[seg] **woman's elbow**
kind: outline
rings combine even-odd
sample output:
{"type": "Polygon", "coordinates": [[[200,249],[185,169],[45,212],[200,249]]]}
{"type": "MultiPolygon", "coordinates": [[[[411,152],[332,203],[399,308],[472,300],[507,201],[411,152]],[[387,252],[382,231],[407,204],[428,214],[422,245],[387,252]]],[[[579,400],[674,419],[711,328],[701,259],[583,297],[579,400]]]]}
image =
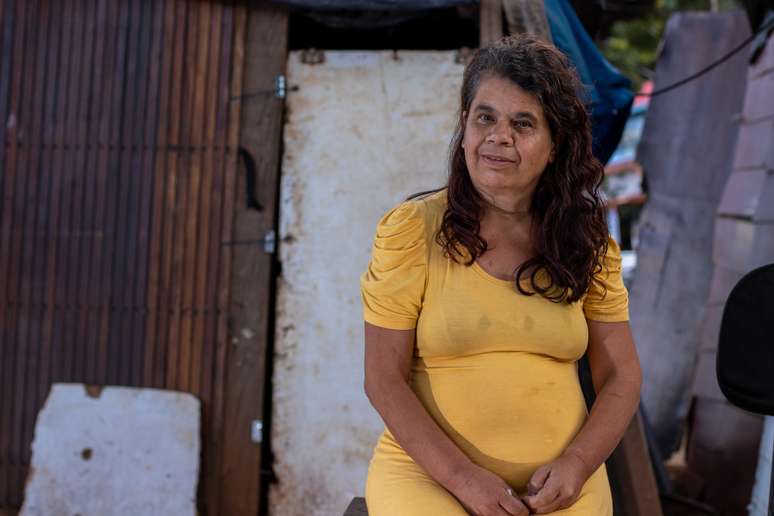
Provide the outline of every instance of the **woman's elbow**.
{"type": "Polygon", "coordinates": [[[380,377],[379,373],[366,369],[364,380],[364,391],[370,403],[378,410],[379,401],[381,400],[381,394],[384,390],[382,386],[384,379],[380,377]]]}
{"type": "Polygon", "coordinates": [[[385,371],[374,371],[366,368],[364,382],[364,391],[371,404],[378,410],[386,395],[391,392],[395,392],[398,382],[405,381],[398,375],[390,374],[385,371]]]}

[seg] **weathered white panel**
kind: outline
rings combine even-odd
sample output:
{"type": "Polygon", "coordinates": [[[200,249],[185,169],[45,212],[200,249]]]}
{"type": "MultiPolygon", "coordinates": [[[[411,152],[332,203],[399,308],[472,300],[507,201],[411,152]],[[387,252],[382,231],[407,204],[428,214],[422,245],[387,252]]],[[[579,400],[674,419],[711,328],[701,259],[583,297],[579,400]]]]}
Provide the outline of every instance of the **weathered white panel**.
{"type": "Polygon", "coordinates": [[[445,181],[447,148],[453,131],[463,67],[455,62],[454,52],[339,52],[325,52],[325,63],[313,65],[302,64],[299,52],[289,54],[288,85],[300,87],[288,96],[282,168],[280,226],[282,276],[279,288],[274,383],[272,439],[278,483],[272,488],[270,502],[272,515],[341,515],[353,496],[362,496],[368,460],[383,423],[363,395],[363,328],[358,278],[367,265],[375,224],[385,211],[411,193],[440,186],[445,181]]]}
{"type": "Polygon", "coordinates": [[[88,516],[151,515],[192,516],[196,514],[196,492],[199,464],[200,402],[190,394],[152,389],[108,387],[100,391],[87,389],[81,384],[54,384],[37,420],[32,448],[32,461],[21,516],[75,515],[88,516]]]}

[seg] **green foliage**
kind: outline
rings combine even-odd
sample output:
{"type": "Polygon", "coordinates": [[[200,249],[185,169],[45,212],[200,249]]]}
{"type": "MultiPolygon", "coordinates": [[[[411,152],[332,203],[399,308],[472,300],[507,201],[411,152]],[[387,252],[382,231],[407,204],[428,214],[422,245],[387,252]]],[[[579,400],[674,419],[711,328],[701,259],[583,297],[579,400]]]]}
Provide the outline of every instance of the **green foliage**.
{"type": "MultiPolygon", "coordinates": [[[[607,39],[599,46],[605,57],[625,75],[632,80],[633,88],[638,89],[643,82],[651,78],[655,66],[660,41],[668,18],[677,11],[696,10],[707,10],[711,8],[713,2],[709,0],[658,0],[656,9],[646,16],[634,19],[614,22],[607,39]]],[[[737,2],[733,0],[717,0],[718,8],[722,10],[737,8],[737,2]]]]}

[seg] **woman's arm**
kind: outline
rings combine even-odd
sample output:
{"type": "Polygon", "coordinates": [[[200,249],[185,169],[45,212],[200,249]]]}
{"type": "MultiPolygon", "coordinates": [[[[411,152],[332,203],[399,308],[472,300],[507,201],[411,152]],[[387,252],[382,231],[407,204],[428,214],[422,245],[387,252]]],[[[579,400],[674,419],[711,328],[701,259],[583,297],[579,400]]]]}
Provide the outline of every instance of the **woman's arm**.
{"type": "Polygon", "coordinates": [[[628,322],[616,322],[610,323],[588,320],[589,335],[588,356],[593,382],[597,396],[586,422],[561,457],[537,470],[529,484],[530,495],[525,500],[536,513],[545,513],[569,506],[574,502],[586,480],[609,456],[620,441],[638,406],[642,376],[630,328],[628,322]]]}
{"type": "Polygon", "coordinates": [[[365,323],[365,392],[393,435],[406,452],[432,477],[461,501],[473,514],[488,515],[528,515],[528,510],[517,498],[507,495],[508,485],[496,475],[477,466],[456,446],[431,417],[409,386],[408,381],[413,355],[415,330],[392,330],[365,323]]]}

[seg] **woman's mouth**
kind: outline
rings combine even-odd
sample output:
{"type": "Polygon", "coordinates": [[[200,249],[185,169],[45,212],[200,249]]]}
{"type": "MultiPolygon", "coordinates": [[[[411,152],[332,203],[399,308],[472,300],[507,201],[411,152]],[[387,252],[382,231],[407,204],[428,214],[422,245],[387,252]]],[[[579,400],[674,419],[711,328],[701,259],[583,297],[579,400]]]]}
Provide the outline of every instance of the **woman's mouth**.
{"type": "Polygon", "coordinates": [[[515,162],[509,159],[497,156],[489,155],[482,155],[481,157],[483,162],[487,165],[494,168],[504,168],[509,166],[515,162]]]}

